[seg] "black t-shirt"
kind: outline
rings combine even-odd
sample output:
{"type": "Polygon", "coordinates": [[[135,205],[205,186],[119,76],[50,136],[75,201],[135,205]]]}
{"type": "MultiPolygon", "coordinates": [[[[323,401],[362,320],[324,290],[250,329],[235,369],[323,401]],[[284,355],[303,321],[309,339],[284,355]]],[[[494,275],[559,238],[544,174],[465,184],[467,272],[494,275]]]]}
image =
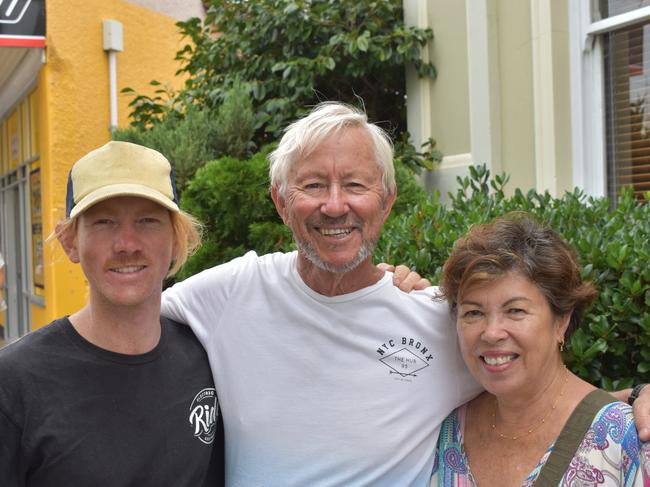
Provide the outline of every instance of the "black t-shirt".
{"type": "Polygon", "coordinates": [[[161,339],[157,347],[149,353],[134,356],[114,353],[94,346],[79,335],[66,317],[55,321],[0,350],[0,487],[135,486],[223,486],[223,431],[214,384],[205,351],[188,327],[163,318],[161,339]]]}

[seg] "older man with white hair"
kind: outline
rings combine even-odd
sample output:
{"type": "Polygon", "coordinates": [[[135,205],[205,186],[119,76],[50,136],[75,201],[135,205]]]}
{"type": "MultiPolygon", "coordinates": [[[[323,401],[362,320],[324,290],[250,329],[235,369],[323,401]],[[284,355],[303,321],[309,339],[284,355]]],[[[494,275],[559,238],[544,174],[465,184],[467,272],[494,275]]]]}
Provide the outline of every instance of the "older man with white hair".
{"type": "Polygon", "coordinates": [[[462,363],[446,305],[431,300],[431,292],[404,293],[392,285],[390,276],[372,265],[373,250],[396,197],[392,145],[383,130],[368,122],[364,113],[340,103],[323,103],[288,128],[277,149],[271,155],[271,194],[281,218],[292,230],[299,251],[258,256],[253,252],[187,279],[163,293],[163,314],[190,324],[208,353],[223,413],[226,443],[226,484],[233,486],[386,486],[427,485],[433,465],[435,445],[441,420],[453,409],[480,391],[462,363]]]}

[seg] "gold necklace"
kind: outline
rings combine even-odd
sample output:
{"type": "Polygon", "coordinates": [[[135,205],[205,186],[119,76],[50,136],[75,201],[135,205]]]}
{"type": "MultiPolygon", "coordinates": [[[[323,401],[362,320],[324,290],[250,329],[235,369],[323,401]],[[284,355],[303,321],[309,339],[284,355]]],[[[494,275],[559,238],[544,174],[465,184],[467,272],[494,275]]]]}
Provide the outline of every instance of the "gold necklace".
{"type": "Polygon", "coordinates": [[[508,436],[503,434],[496,430],[496,420],[497,400],[495,395],[494,407],[492,413],[491,429],[499,436],[497,437],[510,440],[516,440],[520,438],[531,434],[544,424],[548,418],[555,410],[560,400],[563,396],[564,390],[569,378],[568,369],[565,374],[565,379],[559,394],[551,408],[539,421],[537,424],[527,429],[526,433],[523,433],[516,436],[508,436]]]}

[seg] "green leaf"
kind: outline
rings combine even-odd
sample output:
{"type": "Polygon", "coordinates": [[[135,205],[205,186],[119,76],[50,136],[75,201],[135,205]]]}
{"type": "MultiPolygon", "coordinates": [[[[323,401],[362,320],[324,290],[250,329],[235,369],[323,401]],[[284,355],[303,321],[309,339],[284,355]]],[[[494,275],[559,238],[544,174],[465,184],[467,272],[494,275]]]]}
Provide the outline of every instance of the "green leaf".
{"type": "Polygon", "coordinates": [[[591,359],[598,355],[603,353],[607,351],[608,345],[606,341],[602,338],[599,338],[585,351],[584,356],[585,359],[591,359]]]}
{"type": "Polygon", "coordinates": [[[637,372],[641,373],[639,374],[644,374],[650,372],[650,361],[643,361],[645,362],[640,362],[637,367],[637,372]]]}
{"type": "Polygon", "coordinates": [[[274,64],[273,64],[271,68],[271,72],[277,72],[285,69],[286,65],[287,64],[283,62],[279,62],[274,64]]]}
{"type": "Polygon", "coordinates": [[[356,43],[358,48],[361,52],[367,52],[369,45],[369,41],[367,37],[363,36],[362,36],[357,39],[356,43]]]}
{"type": "Polygon", "coordinates": [[[290,2],[284,9],[284,14],[289,15],[293,13],[299,9],[298,5],[294,2],[290,2]]]}

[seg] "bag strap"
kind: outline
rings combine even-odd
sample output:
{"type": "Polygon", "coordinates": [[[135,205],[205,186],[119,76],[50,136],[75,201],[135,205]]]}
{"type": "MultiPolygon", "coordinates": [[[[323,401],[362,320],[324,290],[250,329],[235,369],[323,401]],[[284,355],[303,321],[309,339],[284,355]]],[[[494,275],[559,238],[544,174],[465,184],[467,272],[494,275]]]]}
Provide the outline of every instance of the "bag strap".
{"type": "Polygon", "coordinates": [[[598,411],[606,405],[617,401],[614,397],[600,389],[596,389],[585,396],[572,413],[556,441],[552,451],[534,483],[535,487],[557,487],[568,467],[574,455],[598,411]]]}

